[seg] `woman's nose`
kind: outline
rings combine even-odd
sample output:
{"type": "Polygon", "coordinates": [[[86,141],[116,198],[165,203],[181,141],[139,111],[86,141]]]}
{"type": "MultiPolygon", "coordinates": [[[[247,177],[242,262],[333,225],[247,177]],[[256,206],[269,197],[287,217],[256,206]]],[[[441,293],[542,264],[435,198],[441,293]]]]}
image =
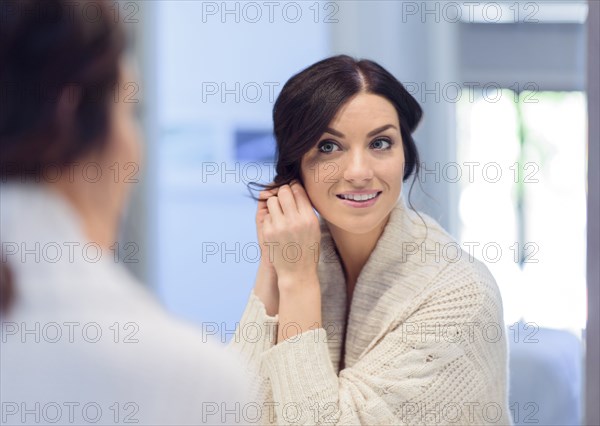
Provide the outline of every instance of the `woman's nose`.
{"type": "Polygon", "coordinates": [[[373,178],[373,169],[367,156],[359,151],[355,153],[351,154],[348,160],[344,166],[343,175],[344,179],[354,183],[367,182],[373,178]]]}

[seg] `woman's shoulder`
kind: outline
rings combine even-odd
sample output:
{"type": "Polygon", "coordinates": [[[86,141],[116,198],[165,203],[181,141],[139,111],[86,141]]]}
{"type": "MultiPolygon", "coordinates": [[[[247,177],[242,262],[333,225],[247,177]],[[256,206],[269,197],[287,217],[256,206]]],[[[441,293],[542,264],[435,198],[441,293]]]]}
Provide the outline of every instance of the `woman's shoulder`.
{"type": "MultiPolygon", "coordinates": [[[[199,410],[189,408],[191,404],[199,405],[207,401],[228,400],[228,393],[238,396],[245,383],[240,361],[216,339],[222,333],[208,333],[213,328],[201,327],[171,314],[162,306],[150,291],[123,268],[113,265],[79,265],[77,279],[71,278],[72,283],[67,283],[58,276],[47,276],[43,286],[47,290],[54,286],[56,291],[44,292],[49,296],[45,308],[24,294],[25,300],[18,300],[10,316],[3,320],[3,326],[12,332],[3,342],[3,363],[11,370],[19,373],[7,375],[6,381],[16,394],[25,393],[40,374],[38,366],[42,366],[46,372],[47,386],[39,392],[39,398],[46,398],[57,392],[63,392],[96,401],[111,395],[120,395],[139,404],[140,415],[153,414],[146,420],[151,421],[153,417],[173,420],[164,424],[201,419],[199,410]],[[172,408],[173,412],[162,410],[160,401],[172,408]],[[85,383],[95,383],[95,387],[87,392],[85,383]],[[123,383],[127,383],[127,392],[120,394],[123,383]],[[66,376],[75,378],[67,382],[61,381],[66,376]],[[212,400],[214,393],[223,398],[212,400]]],[[[33,289],[35,283],[24,283],[23,289],[33,289]]]]}
{"type": "Polygon", "coordinates": [[[492,304],[501,310],[502,303],[499,288],[493,276],[488,268],[484,263],[473,256],[468,245],[461,244],[454,238],[434,219],[425,213],[407,209],[401,203],[398,208],[403,211],[401,220],[397,223],[400,235],[398,251],[403,267],[410,271],[416,276],[422,277],[423,292],[428,293],[445,293],[451,297],[466,298],[473,300],[479,300],[479,304],[492,304]]]}

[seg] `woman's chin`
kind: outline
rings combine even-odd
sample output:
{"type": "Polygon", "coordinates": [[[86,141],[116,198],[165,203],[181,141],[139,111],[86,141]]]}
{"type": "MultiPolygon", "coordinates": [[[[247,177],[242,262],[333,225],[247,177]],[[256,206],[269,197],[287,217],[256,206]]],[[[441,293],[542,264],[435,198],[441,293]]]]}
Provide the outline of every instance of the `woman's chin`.
{"type": "Polygon", "coordinates": [[[383,193],[372,205],[366,207],[350,205],[346,200],[341,200],[337,198],[333,199],[328,198],[326,202],[314,207],[319,215],[327,223],[330,228],[333,227],[337,230],[358,235],[367,234],[381,229],[386,222],[399,196],[394,199],[387,194],[383,193]]]}
{"type": "Polygon", "coordinates": [[[344,218],[339,214],[334,214],[331,221],[324,217],[329,226],[333,226],[338,230],[357,235],[367,234],[373,231],[379,227],[384,219],[378,220],[373,217],[362,217],[344,218]]]}

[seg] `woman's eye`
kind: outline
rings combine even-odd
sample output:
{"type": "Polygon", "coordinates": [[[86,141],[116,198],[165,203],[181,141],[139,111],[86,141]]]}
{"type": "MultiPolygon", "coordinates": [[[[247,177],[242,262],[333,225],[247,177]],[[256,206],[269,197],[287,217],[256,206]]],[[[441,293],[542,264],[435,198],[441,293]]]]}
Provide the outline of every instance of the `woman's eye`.
{"type": "Polygon", "coordinates": [[[375,149],[379,150],[383,150],[387,149],[391,147],[392,143],[390,140],[383,138],[382,138],[374,140],[371,144],[371,146],[375,149]]]}
{"type": "Polygon", "coordinates": [[[330,141],[325,141],[321,143],[320,143],[318,147],[319,152],[328,153],[335,151],[339,147],[334,143],[330,141]]]}

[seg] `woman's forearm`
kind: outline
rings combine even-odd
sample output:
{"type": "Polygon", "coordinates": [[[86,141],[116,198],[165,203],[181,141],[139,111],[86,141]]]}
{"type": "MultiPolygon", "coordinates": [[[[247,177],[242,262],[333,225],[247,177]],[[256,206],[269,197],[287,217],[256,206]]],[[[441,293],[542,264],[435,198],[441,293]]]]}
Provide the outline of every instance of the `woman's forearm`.
{"type": "Polygon", "coordinates": [[[285,276],[280,278],[278,283],[279,287],[279,322],[277,343],[279,343],[287,339],[291,339],[298,334],[321,327],[322,318],[321,315],[321,297],[320,286],[317,273],[315,271],[298,276],[285,276]]]}

